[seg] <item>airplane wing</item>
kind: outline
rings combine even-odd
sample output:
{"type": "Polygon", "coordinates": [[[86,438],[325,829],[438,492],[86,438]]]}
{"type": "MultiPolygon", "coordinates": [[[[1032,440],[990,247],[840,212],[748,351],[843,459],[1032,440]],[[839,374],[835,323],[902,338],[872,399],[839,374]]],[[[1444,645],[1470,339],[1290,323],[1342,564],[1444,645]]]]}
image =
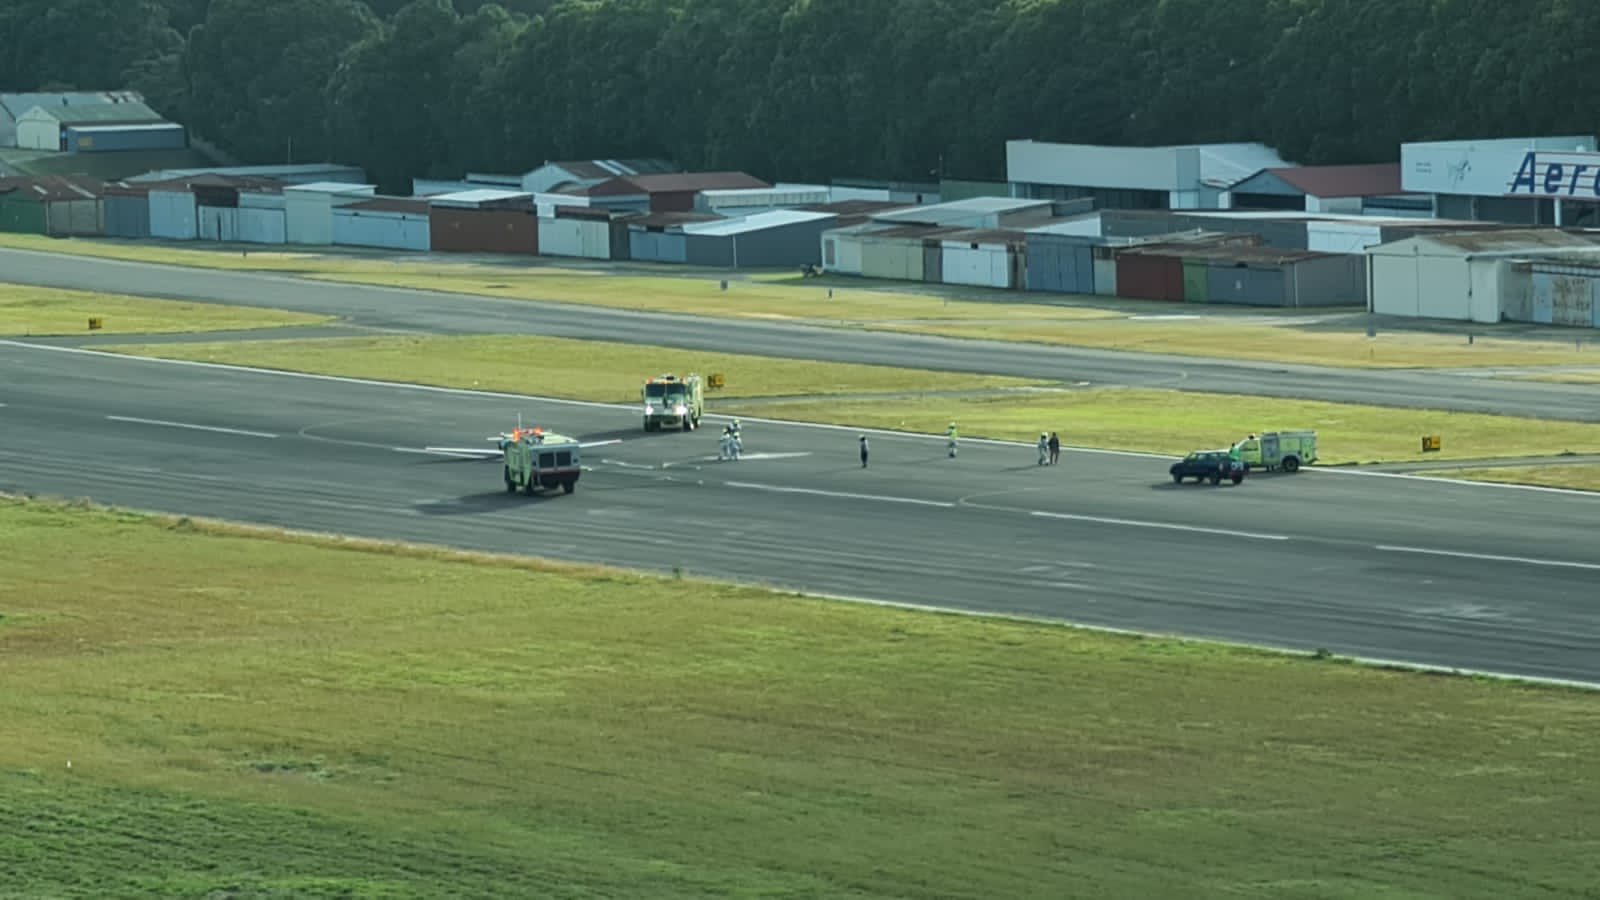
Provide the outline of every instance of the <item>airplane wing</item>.
{"type": "Polygon", "coordinates": [[[491,459],[501,458],[503,452],[496,448],[473,448],[433,447],[423,447],[423,452],[457,457],[491,459]]]}
{"type": "MultiPolygon", "coordinates": [[[[502,458],[502,451],[497,448],[483,448],[441,447],[430,446],[422,448],[424,452],[441,455],[464,458],[497,459],[502,458]]],[[[588,442],[579,442],[582,448],[598,447],[621,443],[621,438],[602,441],[588,442]]]]}

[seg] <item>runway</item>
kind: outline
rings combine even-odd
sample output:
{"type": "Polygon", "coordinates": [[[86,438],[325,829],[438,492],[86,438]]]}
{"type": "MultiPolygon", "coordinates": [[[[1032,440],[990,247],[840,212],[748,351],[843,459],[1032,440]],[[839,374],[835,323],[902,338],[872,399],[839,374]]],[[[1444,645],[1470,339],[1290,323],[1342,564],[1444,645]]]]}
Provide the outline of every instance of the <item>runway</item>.
{"type": "Polygon", "coordinates": [[[92,499],[111,504],[273,525],[613,564],[846,596],[1247,642],[1423,664],[1600,682],[1600,497],[1331,472],[1254,477],[1238,488],[1170,484],[1164,459],[1068,449],[1059,467],[1039,468],[1032,447],[965,442],[957,460],[945,459],[941,438],[873,433],[871,469],[859,467],[854,430],[745,420],[746,460],[716,463],[716,426],[693,433],[645,434],[632,408],[389,385],[131,358],[0,343],[0,490],[92,499]],[[530,498],[503,493],[498,463],[436,459],[415,452],[428,445],[491,446],[485,438],[513,425],[519,412],[527,422],[618,444],[592,449],[577,494],[530,498]]]}
{"type": "Polygon", "coordinates": [[[354,325],[422,334],[525,334],[610,340],[704,350],[1060,380],[1392,406],[1522,415],[1580,421],[1600,421],[1600,393],[1584,385],[1515,382],[1418,371],[1380,371],[1233,361],[935,337],[662,314],[390,288],[0,249],[0,271],[7,282],[281,309],[338,316],[354,325]]]}

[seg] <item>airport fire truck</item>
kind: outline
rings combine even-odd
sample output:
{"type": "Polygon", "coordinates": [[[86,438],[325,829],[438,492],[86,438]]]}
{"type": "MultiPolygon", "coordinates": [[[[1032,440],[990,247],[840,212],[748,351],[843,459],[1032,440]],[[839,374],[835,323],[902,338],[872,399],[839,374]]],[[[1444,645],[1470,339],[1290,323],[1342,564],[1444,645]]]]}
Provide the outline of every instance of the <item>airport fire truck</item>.
{"type": "Polygon", "coordinates": [[[1303,466],[1315,463],[1317,459],[1317,436],[1315,431],[1299,431],[1263,432],[1258,435],[1253,434],[1233,445],[1233,453],[1247,468],[1273,470],[1280,469],[1287,473],[1293,473],[1303,466]]]}
{"type": "Polygon", "coordinates": [[[641,389],[644,431],[656,431],[668,426],[690,431],[698,426],[704,411],[704,384],[701,375],[690,374],[682,378],[672,374],[664,374],[647,380],[641,389]]]}
{"type": "Polygon", "coordinates": [[[500,447],[504,455],[504,478],[507,493],[514,493],[519,490],[530,495],[540,490],[553,489],[558,486],[566,493],[572,494],[581,475],[580,442],[575,438],[549,432],[537,427],[519,429],[501,436],[500,447]]]}

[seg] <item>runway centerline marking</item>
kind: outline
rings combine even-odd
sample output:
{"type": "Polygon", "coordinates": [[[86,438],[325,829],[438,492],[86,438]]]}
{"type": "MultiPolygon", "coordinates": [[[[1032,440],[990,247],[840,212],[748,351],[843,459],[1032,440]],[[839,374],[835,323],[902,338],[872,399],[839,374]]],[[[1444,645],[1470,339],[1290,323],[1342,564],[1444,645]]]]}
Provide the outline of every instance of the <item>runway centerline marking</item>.
{"type": "Polygon", "coordinates": [[[111,415],[106,415],[107,420],[130,423],[230,434],[268,439],[275,439],[280,437],[276,434],[221,427],[200,425],[170,421],[111,415]]]}
{"type": "Polygon", "coordinates": [[[1390,545],[1377,545],[1375,549],[1386,552],[1428,555],[1496,562],[1508,562],[1539,566],[1600,571],[1600,564],[1492,554],[1487,554],[1390,545]]]}
{"type": "Polygon", "coordinates": [[[816,489],[768,485],[732,481],[724,483],[730,487],[785,493],[789,493],[880,502],[886,502],[946,508],[955,508],[956,504],[952,502],[924,500],[924,499],[846,492],[831,491],[816,489]]]}
{"type": "MultiPolygon", "coordinates": [[[[12,346],[28,350],[92,356],[126,363],[163,365],[239,372],[258,375],[358,385],[383,389],[516,400],[593,409],[633,410],[635,405],[589,401],[401,382],[391,382],[307,372],[270,369],[232,364],[128,355],[89,348],[36,343],[10,339],[0,339],[0,346],[12,346]]],[[[1437,486],[1524,491],[1583,498],[1592,501],[1600,500],[1595,492],[1545,486],[1461,480],[1421,476],[1407,473],[1375,472],[1310,466],[1301,472],[1319,475],[1336,475],[1407,480],[1437,486]]],[[[740,416],[743,421],[799,429],[876,434],[886,438],[943,441],[942,435],[747,416],[740,416]]],[[[1063,450],[1068,453],[1168,461],[1180,458],[1169,454],[1064,445],[1063,450]]],[[[983,446],[1033,448],[1032,442],[967,437],[966,442],[983,446]]],[[[707,419],[715,421],[731,420],[734,416],[708,412],[707,419]]],[[[373,288],[369,285],[341,284],[351,288],[373,288]]],[[[1179,373],[1178,380],[1188,379],[1186,373],[1179,373]]]]}
{"type": "Polygon", "coordinates": [[[1257,540],[1280,541],[1292,540],[1289,536],[1284,535],[1257,533],[1171,523],[1165,523],[1043,511],[1031,511],[1031,516],[1114,525],[1149,528],[1226,536],[1257,540]]]}

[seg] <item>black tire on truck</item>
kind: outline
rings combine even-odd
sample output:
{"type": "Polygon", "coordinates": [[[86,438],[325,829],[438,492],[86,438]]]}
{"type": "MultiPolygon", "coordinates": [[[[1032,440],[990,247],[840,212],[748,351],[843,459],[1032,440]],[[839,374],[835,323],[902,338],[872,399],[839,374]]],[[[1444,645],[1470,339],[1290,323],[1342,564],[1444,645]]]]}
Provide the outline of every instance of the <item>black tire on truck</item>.
{"type": "Polygon", "coordinates": [[[1184,476],[1180,474],[1173,474],[1172,477],[1175,484],[1182,484],[1184,476]]]}
{"type": "Polygon", "coordinates": [[[562,488],[565,494],[571,494],[575,491],[576,485],[576,480],[567,480],[562,483],[562,488]]]}
{"type": "Polygon", "coordinates": [[[1284,471],[1291,474],[1297,472],[1300,466],[1299,458],[1294,456],[1285,457],[1282,463],[1282,467],[1284,471]]]}
{"type": "Polygon", "coordinates": [[[516,489],[516,485],[508,465],[504,470],[504,480],[507,493],[515,493],[516,489]]]}
{"type": "Polygon", "coordinates": [[[1213,486],[1220,484],[1222,476],[1218,473],[1210,476],[1210,481],[1213,486]]]}

